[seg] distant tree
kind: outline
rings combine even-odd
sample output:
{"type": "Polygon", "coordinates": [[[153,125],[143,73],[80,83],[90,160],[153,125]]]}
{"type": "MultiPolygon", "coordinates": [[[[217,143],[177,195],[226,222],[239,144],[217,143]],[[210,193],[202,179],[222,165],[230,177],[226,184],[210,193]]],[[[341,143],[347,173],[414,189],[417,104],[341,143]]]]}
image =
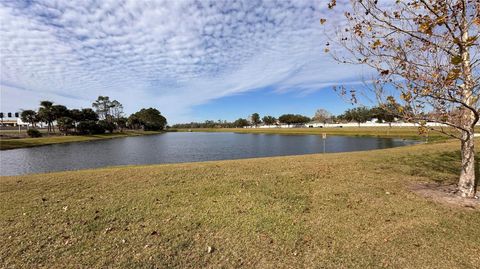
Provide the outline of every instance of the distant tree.
{"type": "Polygon", "coordinates": [[[69,111],[67,107],[63,105],[54,105],[52,106],[52,110],[54,117],[55,121],[56,120],[62,117],[66,117],[70,116],[69,113],[69,111]]]}
{"type": "Polygon", "coordinates": [[[71,118],[76,122],[82,121],[83,119],[83,114],[81,110],[77,109],[71,109],[70,111],[69,109],[69,114],[70,118],[71,118]]]}
{"type": "Polygon", "coordinates": [[[114,99],[111,103],[111,113],[115,121],[116,120],[117,120],[123,116],[123,106],[119,101],[115,100],[114,99]]]}
{"type": "Polygon", "coordinates": [[[264,124],[268,125],[272,125],[276,124],[277,120],[275,117],[271,116],[264,116],[262,120],[264,124]]]}
{"type": "Polygon", "coordinates": [[[131,129],[138,129],[142,128],[142,123],[140,119],[134,114],[133,114],[129,116],[127,120],[127,127],[131,129]]]}
{"type": "Polygon", "coordinates": [[[53,102],[49,101],[41,101],[40,103],[40,107],[37,114],[40,121],[44,121],[47,125],[47,132],[49,135],[52,130],[52,126],[55,119],[55,115],[53,109],[53,102]]]}
{"type": "Polygon", "coordinates": [[[332,115],[330,112],[325,109],[319,108],[321,109],[317,109],[317,110],[314,117],[313,118],[314,121],[321,122],[325,124],[327,121],[331,119],[332,115]]]}
{"type": "Polygon", "coordinates": [[[98,120],[98,125],[103,129],[106,131],[110,132],[108,133],[113,133],[115,129],[115,123],[111,122],[113,121],[105,120],[100,120],[99,122],[98,120]]]}
{"type": "Polygon", "coordinates": [[[127,126],[127,120],[129,120],[125,117],[120,117],[115,120],[115,123],[117,127],[120,131],[121,133],[127,126]]]}
{"type": "Polygon", "coordinates": [[[38,121],[39,120],[36,112],[32,110],[23,110],[21,113],[21,119],[22,121],[30,124],[33,128],[36,127],[36,124],[38,121]]]}
{"type": "Polygon", "coordinates": [[[350,109],[349,109],[344,112],[343,117],[346,120],[350,122],[352,121],[356,122],[360,125],[361,123],[365,123],[367,121],[372,118],[371,111],[369,108],[365,107],[358,107],[350,109]]]}
{"type": "Polygon", "coordinates": [[[68,117],[61,117],[57,119],[57,125],[60,132],[66,135],[70,132],[69,131],[75,127],[75,122],[72,118],[68,117]]]}
{"type": "Polygon", "coordinates": [[[167,121],[165,117],[161,115],[160,111],[154,108],[150,108],[146,109],[144,108],[134,114],[138,119],[143,127],[143,129],[149,131],[147,130],[155,131],[162,130],[166,127],[167,121]]]}
{"type": "Polygon", "coordinates": [[[74,124],[74,125],[75,132],[77,132],[77,128],[76,128],[79,122],[83,120],[83,114],[81,110],[77,109],[72,109],[70,110],[69,111],[69,117],[73,120],[74,124]]]}
{"type": "Polygon", "coordinates": [[[251,119],[252,125],[256,126],[260,124],[261,122],[260,115],[258,113],[254,113],[251,115],[251,119]]]}
{"type": "Polygon", "coordinates": [[[243,118],[240,118],[238,119],[233,123],[235,127],[240,128],[242,128],[250,125],[248,121],[249,120],[247,120],[243,118]]]}
{"type": "Polygon", "coordinates": [[[376,106],[378,107],[374,107],[371,109],[371,113],[372,117],[377,118],[378,121],[381,122],[387,122],[391,127],[391,123],[395,121],[396,118],[394,113],[390,112],[392,111],[392,108],[390,108],[383,106],[376,106]]]}
{"type": "Polygon", "coordinates": [[[203,123],[204,127],[205,128],[214,128],[215,126],[215,122],[212,120],[205,120],[204,125],[203,123]]]}
{"type": "Polygon", "coordinates": [[[84,121],[89,120],[94,121],[98,121],[99,119],[99,117],[97,113],[91,109],[89,108],[84,108],[81,110],[82,116],[81,120],[84,121]]]}
{"type": "Polygon", "coordinates": [[[279,121],[282,123],[290,125],[295,124],[303,124],[308,123],[311,119],[308,117],[302,115],[296,114],[284,114],[279,117],[279,121]]]}
{"type": "Polygon", "coordinates": [[[109,119],[111,115],[112,102],[108,96],[99,96],[96,101],[92,103],[92,106],[95,110],[101,120],[109,120],[109,119]]]}
{"type": "Polygon", "coordinates": [[[88,134],[90,135],[97,134],[101,134],[105,133],[105,129],[102,128],[96,121],[90,120],[86,120],[78,123],[77,128],[77,132],[80,134],[84,135],[88,134]]]}

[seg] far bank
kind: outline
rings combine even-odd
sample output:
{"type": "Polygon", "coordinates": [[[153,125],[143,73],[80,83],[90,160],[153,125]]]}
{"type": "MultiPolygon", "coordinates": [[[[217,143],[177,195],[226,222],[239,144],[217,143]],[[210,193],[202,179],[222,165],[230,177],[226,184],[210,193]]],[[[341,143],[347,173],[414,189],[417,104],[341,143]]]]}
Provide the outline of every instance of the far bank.
{"type": "Polygon", "coordinates": [[[368,136],[384,138],[399,138],[421,140],[430,142],[433,141],[446,140],[448,137],[438,132],[430,131],[421,135],[417,127],[346,127],[344,128],[208,128],[176,129],[172,131],[187,132],[226,132],[247,133],[270,134],[299,135],[333,135],[356,136],[368,136]]]}
{"type": "Polygon", "coordinates": [[[20,138],[0,139],[0,150],[4,150],[20,148],[40,146],[47,145],[64,143],[81,142],[106,139],[121,138],[126,137],[159,134],[163,131],[126,131],[124,132],[115,133],[109,134],[87,135],[56,136],[47,136],[36,138],[20,138]]]}

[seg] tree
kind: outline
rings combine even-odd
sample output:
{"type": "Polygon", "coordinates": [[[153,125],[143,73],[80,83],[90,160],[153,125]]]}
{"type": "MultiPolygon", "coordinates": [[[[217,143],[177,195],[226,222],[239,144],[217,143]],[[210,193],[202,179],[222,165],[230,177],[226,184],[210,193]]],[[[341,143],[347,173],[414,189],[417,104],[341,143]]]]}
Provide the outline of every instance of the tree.
{"type": "Polygon", "coordinates": [[[49,101],[41,101],[40,103],[40,107],[38,111],[38,115],[39,119],[47,124],[47,131],[49,135],[52,129],[52,124],[55,119],[55,115],[53,109],[53,102],[49,101]]]}
{"type": "MultiPolygon", "coordinates": [[[[478,69],[480,62],[479,30],[480,22],[480,1],[460,0],[409,0],[384,3],[376,0],[352,1],[352,8],[345,13],[347,21],[346,27],[337,33],[338,43],[347,55],[339,56],[335,51],[332,55],[341,62],[356,63],[368,65],[379,73],[372,82],[372,87],[380,104],[391,104],[395,108],[392,112],[408,121],[420,123],[423,129],[427,128],[438,131],[460,140],[461,147],[461,169],[458,185],[459,194],[464,197],[474,197],[476,192],[474,130],[479,118],[480,73],[478,69]],[[426,126],[426,122],[440,123],[451,128],[426,126]]],[[[336,0],[331,0],[328,8],[335,8],[336,0]]],[[[346,93],[345,87],[340,87],[341,93],[346,93]]],[[[353,89],[352,100],[357,100],[353,89]]]]}
{"type": "Polygon", "coordinates": [[[38,122],[38,117],[36,112],[32,110],[23,110],[21,113],[21,120],[28,123],[33,127],[35,127],[37,122],[38,122]]]}
{"type": "Polygon", "coordinates": [[[97,124],[104,130],[110,132],[108,133],[113,133],[113,132],[115,129],[115,123],[112,122],[108,120],[99,120],[97,124]]]}
{"type": "Polygon", "coordinates": [[[243,128],[244,127],[249,126],[249,124],[248,120],[247,120],[243,118],[240,118],[238,119],[233,123],[235,127],[239,128],[243,128]]]}
{"type": "Polygon", "coordinates": [[[264,116],[262,120],[264,123],[264,124],[268,125],[272,125],[276,124],[277,120],[275,117],[271,116],[264,116]]]}
{"type": "Polygon", "coordinates": [[[70,132],[69,131],[75,127],[75,123],[73,119],[69,117],[61,117],[57,119],[57,125],[60,132],[66,135],[70,132]]]}
{"type": "Polygon", "coordinates": [[[256,126],[261,123],[260,116],[258,113],[253,113],[251,116],[251,121],[254,126],[256,126]]]}
{"type": "Polygon", "coordinates": [[[69,111],[66,106],[62,105],[53,105],[52,108],[53,115],[55,120],[60,119],[58,118],[69,116],[69,111]]]}
{"type": "Polygon", "coordinates": [[[100,119],[103,120],[107,120],[111,115],[110,110],[112,106],[112,102],[111,102],[109,97],[107,96],[99,96],[95,102],[93,103],[92,104],[93,109],[94,107],[96,113],[98,114],[100,119]]]}
{"type": "Polygon", "coordinates": [[[342,117],[344,119],[349,122],[353,121],[358,123],[360,125],[361,123],[365,123],[367,121],[372,118],[371,111],[371,110],[366,107],[358,107],[350,109],[349,109],[345,111],[342,117]]]}
{"type": "Polygon", "coordinates": [[[96,121],[90,120],[86,120],[79,122],[77,126],[77,132],[84,135],[87,134],[93,135],[94,134],[101,134],[105,133],[105,129],[102,128],[96,121]]]}
{"type": "Polygon", "coordinates": [[[391,111],[395,109],[393,107],[385,106],[376,106],[378,107],[373,107],[371,110],[371,116],[377,118],[378,121],[381,122],[388,122],[391,128],[391,123],[395,121],[395,116],[391,111]]]}
{"type": "Polygon", "coordinates": [[[115,123],[118,128],[118,130],[119,128],[121,133],[125,127],[126,129],[127,125],[127,120],[129,120],[125,117],[120,117],[115,120],[115,123]]]}
{"type": "Polygon", "coordinates": [[[165,117],[161,115],[160,111],[154,108],[150,108],[146,109],[144,108],[134,114],[137,119],[138,119],[144,130],[149,131],[147,130],[155,131],[162,130],[166,127],[167,121],[165,117]]]}
{"type": "Polygon", "coordinates": [[[98,121],[99,119],[99,117],[97,113],[91,109],[89,108],[83,108],[81,111],[82,117],[81,115],[81,120],[84,121],[89,120],[94,121],[98,121]]]}
{"type": "Polygon", "coordinates": [[[70,111],[69,109],[69,114],[70,118],[76,122],[82,121],[83,119],[83,114],[81,110],[77,109],[71,109],[70,111]]]}
{"type": "Polygon", "coordinates": [[[111,113],[114,120],[115,122],[123,116],[123,106],[119,101],[115,100],[114,99],[111,103],[111,113]]]}
{"type": "Polygon", "coordinates": [[[321,109],[317,109],[317,110],[314,117],[313,118],[314,121],[321,122],[325,124],[330,118],[331,120],[332,115],[330,112],[325,109],[319,108],[321,109]]]}
{"type": "Polygon", "coordinates": [[[128,128],[135,129],[140,129],[142,126],[142,124],[139,118],[134,114],[133,114],[131,115],[130,115],[127,121],[127,124],[128,128]]]}
{"type": "Polygon", "coordinates": [[[308,123],[311,119],[308,117],[302,115],[296,114],[284,114],[279,117],[279,121],[282,123],[290,125],[295,124],[303,124],[308,123]]]}

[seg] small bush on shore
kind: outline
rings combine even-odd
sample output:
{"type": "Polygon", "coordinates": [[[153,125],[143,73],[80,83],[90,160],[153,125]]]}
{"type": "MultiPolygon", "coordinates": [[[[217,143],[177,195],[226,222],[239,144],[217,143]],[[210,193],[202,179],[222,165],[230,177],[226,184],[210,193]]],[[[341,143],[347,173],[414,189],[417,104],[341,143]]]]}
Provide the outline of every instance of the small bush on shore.
{"type": "Polygon", "coordinates": [[[32,138],[34,138],[41,137],[42,135],[40,131],[36,129],[28,129],[27,131],[27,135],[32,138]]]}

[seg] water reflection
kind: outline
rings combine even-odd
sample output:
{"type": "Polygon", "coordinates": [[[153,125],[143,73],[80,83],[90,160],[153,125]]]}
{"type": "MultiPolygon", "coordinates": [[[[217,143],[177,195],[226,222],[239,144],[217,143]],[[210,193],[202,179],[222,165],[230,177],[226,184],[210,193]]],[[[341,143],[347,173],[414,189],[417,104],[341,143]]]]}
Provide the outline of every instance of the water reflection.
{"type": "MultiPolygon", "coordinates": [[[[0,152],[0,175],[12,175],[92,168],[109,166],[133,164],[152,164],[234,159],[259,157],[293,155],[317,153],[323,152],[323,140],[321,136],[315,135],[282,135],[260,134],[212,133],[165,133],[165,134],[76,143],[62,144],[4,151],[0,152]]],[[[415,143],[414,141],[365,137],[329,136],[325,142],[326,152],[337,152],[356,151],[387,148],[401,146],[415,143]]]]}

